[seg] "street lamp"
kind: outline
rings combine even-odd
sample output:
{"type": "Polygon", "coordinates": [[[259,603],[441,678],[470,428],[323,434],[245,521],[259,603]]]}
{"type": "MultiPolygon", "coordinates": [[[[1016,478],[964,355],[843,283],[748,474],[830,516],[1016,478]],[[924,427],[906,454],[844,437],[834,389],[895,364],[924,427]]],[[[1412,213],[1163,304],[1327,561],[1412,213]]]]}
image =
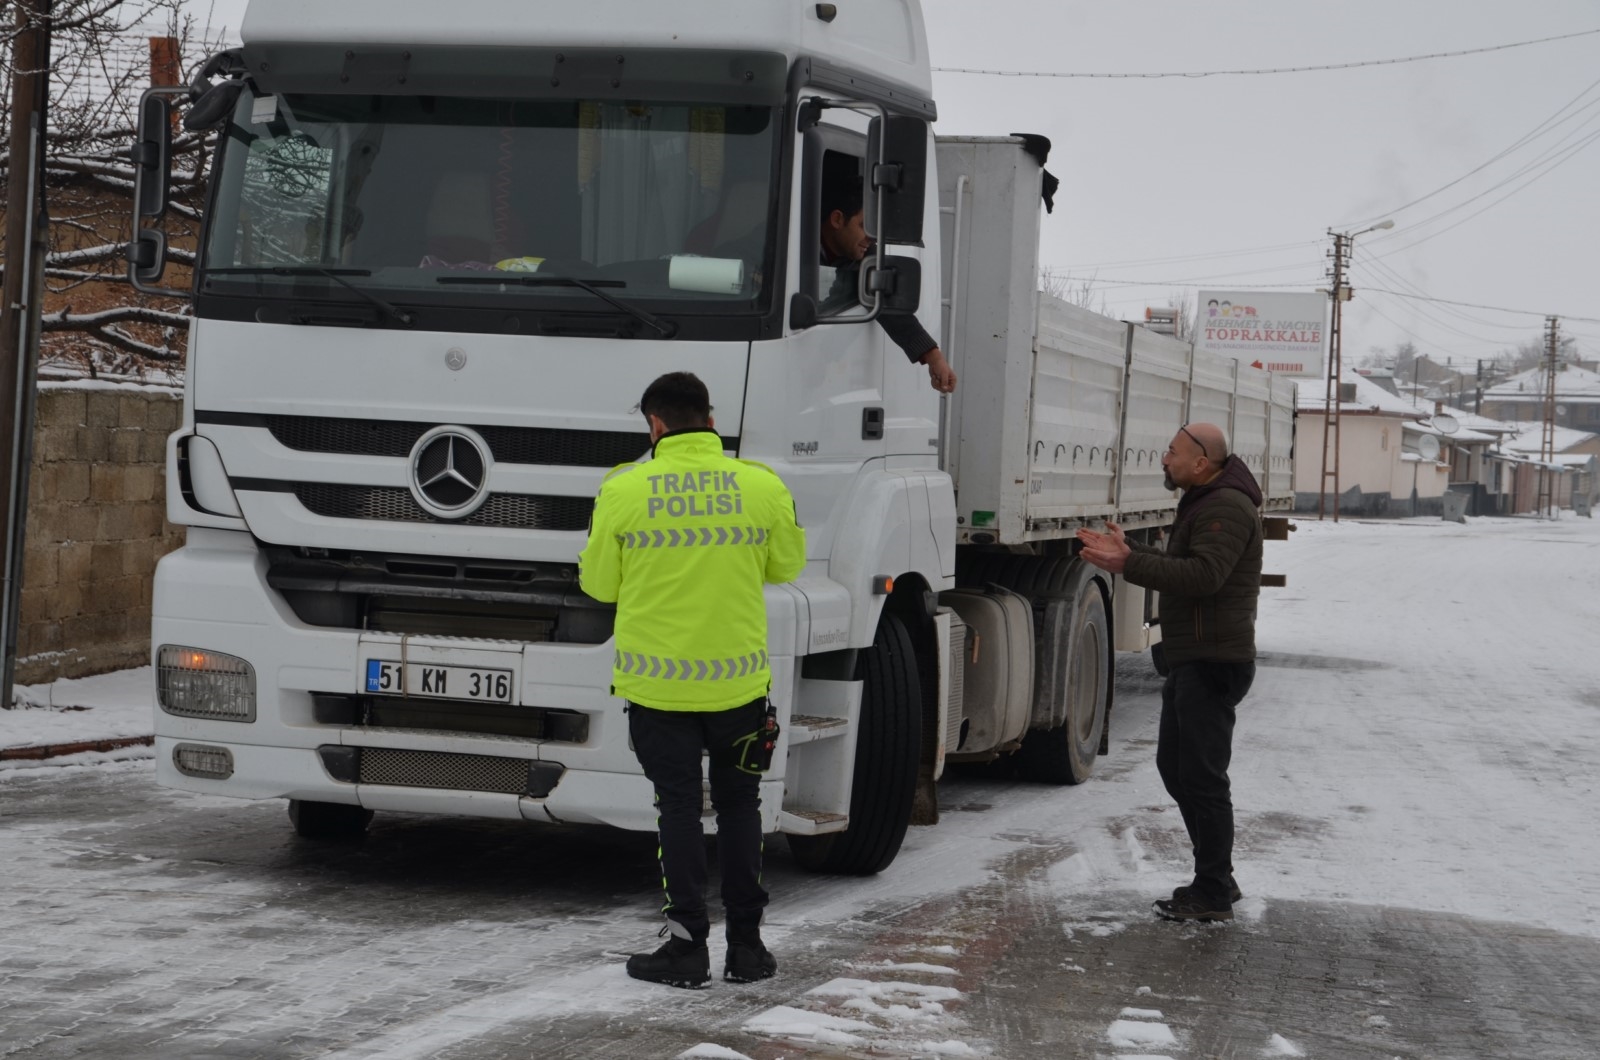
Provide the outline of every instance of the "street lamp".
{"type": "Polygon", "coordinates": [[[1351,300],[1352,290],[1343,282],[1354,238],[1373,231],[1393,229],[1393,219],[1386,219],[1359,231],[1347,233],[1329,232],[1334,237],[1332,284],[1329,293],[1332,300],[1330,323],[1330,360],[1326,391],[1323,446],[1322,475],[1319,485],[1318,520],[1323,518],[1330,477],[1333,494],[1333,521],[1338,522],[1340,483],[1339,479],[1340,421],[1339,385],[1342,374],[1342,303],[1351,300]]]}

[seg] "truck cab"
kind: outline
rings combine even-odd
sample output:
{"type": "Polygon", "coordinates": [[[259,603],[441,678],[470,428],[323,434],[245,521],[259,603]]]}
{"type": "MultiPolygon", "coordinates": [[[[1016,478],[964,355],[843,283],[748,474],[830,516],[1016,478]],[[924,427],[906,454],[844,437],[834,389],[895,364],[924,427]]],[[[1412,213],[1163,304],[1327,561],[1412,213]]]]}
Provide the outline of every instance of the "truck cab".
{"type": "MultiPolygon", "coordinates": [[[[196,266],[184,422],[169,442],[170,520],[188,528],[187,544],[160,564],[153,605],[160,780],[170,786],[252,798],[287,798],[304,833],[348,831],[383,809],[654,827],[651,793],[628,745],[622,702],[611,695],[611,610],[579,592],[575,568],[600,480],[612,466],[649,457],[649,438],[635,404],[657,374],[687,369],[707,382],[727,452],[767,463],[790,485],[810,546],[805,574],[768,592],[773,698],[785,721],[785,746],[762,791],[765,828],[815,838],[847,829],[866,662],[891,596],[937,662],[929,604],[954,576],[953,491],[939,465],[940,398],[871,320],[878,313],[917,313],[937,332],[939,256],[913,244],[938,227],[937,204],[920,185],[934,155],[926,50],[917,6],[874,0],[827,15],[829,5],[714,3],[527,9],[504,0],[448,11],[419,3],[252,0],[239,47],[191,95],[189,113],[209,111],[219,133],[196,266]],[[818,256],[820,182],[844,170],[861,180],[884,249],[865,264],[857,298],[826,305],[833,280],[818,256]]],[[[895,674],[901,766],[891,814],[907,816],[925,703],[908,670],[895,674]]],[[[141,285],[157,286],[158,254],[133,269],[141,285]]],[[[904,821],[866,861],[892,859],[904,821]]]]}

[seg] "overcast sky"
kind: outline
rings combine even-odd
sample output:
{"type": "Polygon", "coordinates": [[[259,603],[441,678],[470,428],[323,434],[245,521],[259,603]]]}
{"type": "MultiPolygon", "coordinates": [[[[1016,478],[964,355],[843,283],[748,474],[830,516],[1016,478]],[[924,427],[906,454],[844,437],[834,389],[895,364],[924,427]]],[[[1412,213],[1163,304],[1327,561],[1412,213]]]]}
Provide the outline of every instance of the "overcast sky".
{"type": "MultiPolygon", "coordinates": [[[[1600,48],[1600,34],[1484,54],[1337,71],[1182,79],[1043,79],[935,73],[940,134],[1042,133],[1055,144],[1049,168],[1063,181],[1055,213],[1044,220],[1043,263],[1079,279],[1094,279],[1106,313],[1127,318],[1199,288],[1310,291],[1326,284],[1328,228],[1351,232],[1391,217],[1396,227],[1356,237],[1344,349],[1347,360],[1410,339],[1428,356],[1465,363],[1541,336],[1545,312],[1592,319],[1562,321],[1589,359],[1600,353],[1600,48]],[[1378,289],[1533,312],[1512,314],[1380,293],[1378,289]],[[1526,137],[1526,141],[1471,176],[1467,174],[1526,137]],[[1414,205],[1405,205],[1462,177],[1460,182],[1414,205]]],[[[923,0],[934,66],[1086,73],[1170,72],[1298,67],[1449,52],[1600,29],[1600,3],[1590,0],[1351,0],[1331,5],[1291,0],[1101,0],[923,0]]],[[[238,32],[245,0],[191,0],[195,10],[238,32]]]]}

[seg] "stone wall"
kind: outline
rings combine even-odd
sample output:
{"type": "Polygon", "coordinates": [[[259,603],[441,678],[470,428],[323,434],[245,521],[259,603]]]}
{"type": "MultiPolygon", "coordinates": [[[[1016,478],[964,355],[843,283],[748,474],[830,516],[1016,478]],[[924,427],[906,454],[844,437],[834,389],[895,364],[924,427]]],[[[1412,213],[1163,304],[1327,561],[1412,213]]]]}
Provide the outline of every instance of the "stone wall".
{"type": "Polygon", "coordinates": [[[167,436],[180,424],[181,402],[177,393],[159,388],[101,384],[46,385],[38,396],[15,682],[29,684],[106,672],[148,663],[152,583],[156,561],[182,543],[182,530],[168,524],[165,517],[165,449],[167,436]]]}

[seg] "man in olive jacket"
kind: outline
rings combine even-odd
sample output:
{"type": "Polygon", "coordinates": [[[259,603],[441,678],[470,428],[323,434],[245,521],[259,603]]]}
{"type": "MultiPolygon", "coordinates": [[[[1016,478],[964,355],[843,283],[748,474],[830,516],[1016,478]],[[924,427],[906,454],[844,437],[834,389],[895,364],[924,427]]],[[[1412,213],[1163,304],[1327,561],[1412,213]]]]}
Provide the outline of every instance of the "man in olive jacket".
{"type": "Polygon", "coordinates": [[[1194,848],[1195,874],[1192,884],[1176,888],[1171,899],[1155,902],[1156,913],[1166,919],[1215,921],[1232,920],[1232,904],[1241,897],[1232,870],[1233,813],[1228,772],[1236,707],[1250,689],[1255,671],[1254,627],[1262,564],[1261,490],[1248,466],[1228,452],[1225,434],[1215,424],[1197,423],[1180,428],[1162,458],[1166,486],[1183,490],[1166,550],[1127,541],[1120,527],[1108,522],[1106,535],[1080,529],[1081,556],[1092,564],[1158,593],[1163,647],[1168,670],[1163,690],[1157,754],[1158,772],[1178,805],[1194,848]]]}

